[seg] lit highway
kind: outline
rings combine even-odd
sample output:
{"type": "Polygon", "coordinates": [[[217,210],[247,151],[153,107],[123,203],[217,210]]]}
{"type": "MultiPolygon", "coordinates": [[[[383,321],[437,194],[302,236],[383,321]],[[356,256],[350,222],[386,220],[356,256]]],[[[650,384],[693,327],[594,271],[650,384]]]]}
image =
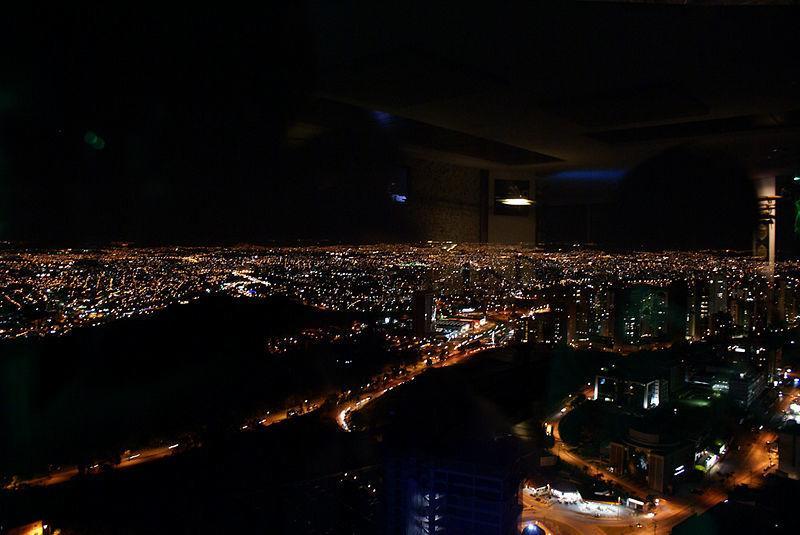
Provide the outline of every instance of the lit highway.
{"type": "MultiPolygon", "coordinates": [[[[506,328],[498,322],[507,316],[501,314],[494,317],[494,320],[448,343],[449,351],[444,358],[428,366],[423,359],[414,364],[404,368],[405,375],[382,385],[375,389],[362,392],[358,399],[345,402],[337,407],[336,421],[343,430],[350,431],[348,420],[350,414],[398,386],[410,381],[428,369],[449,366],[459,363],[490,346],[483,346],[461,351],[461,346],[472,341],[481,340],[498,333],[506,333],[506,328]]],[[[127,451],[118,464],[98,462],[87,467],[86,474],[98,473],[105,469],[123,469],[166,458],[182,451],[181,443],[172,441],[169,445],[127,451]]],[[[78,466],[68,466],[43,475],[24,480],[14,480],[6,485],[7,490],[32,486],[50,486],[68,481],[80,475],[78,466]]],[[[289,411],[285,410],[268,411],[255,421],[250,420],[241,424],[239,429],[244,432],[260,427],[268,427],[291,418],[289,411]]],[[[323,405],[324,397],[304,400],[302,415],[317,411],[323,405]]]]}
{"type": "Polygon", "coordinates": [[[341,429],[345,431],[350,431],[349,418],[352,413],[361,409],[371,402],[397,387],[415,379],[419,375],[431,368],[436,368],[450,366],[461,362],[491,346],[483,346],[462,350],[461,346],[473,341],[482,341],[506,330],[500,315],[495,315],[491,321],[464,336],[450,342],[445,357],[428,365],[423,360],[405,368],[405,375],[368,392],[364,392],[357,400],[352,400],[340,405],[336,414],[336,420],[341,429]]]}
{"type": "MultiPolygon", "coordinates": [[[[86,474],[100,473],[103,469],[124,469],[166,458],[179,453],[192,446],[173,441],[167,445],[127,451],[120,459],[119,464],[112,464],[108,462],[97,462],[86,467],[86,474]]],[[[25,480],[13,480],[4,488],[11,489],[32,486],[50,486],[68,481],[79,475],[78,466],[69,466],[51,472],[45,475],[39,476],[25,480]]],[[[269,411],[256,421],[243,423],[240,427],[240,431],[247,431],[259,427],[267,427],[286,420],[290,417],[287,411],[269,411]]],[[[304,414],[315,411],[319,408],[324,400],[323,398],[309,400],[305,405],[310,408],[304,414]]]]}
{"type": "MultiPolygon", "coordinates": [[[[121,458],[119,464],[112,465],[114,470],[128,468],[167,457],[173,454],[180,445],[176,443],[167,446],[147,448],[128,453],[121,458]]],[[[79,471],[77,466],[71,466],[50,473],[46,475],[37,477],[22,481],[13,482],[6,487],[8,490],[17,486],[48,486],[63,483],[79,475],[79,471]]],[[[86,473],[90,474],[94,473],[98,473],[104,469],[105,463],[98,463],[87,466],[86,473]]]]}

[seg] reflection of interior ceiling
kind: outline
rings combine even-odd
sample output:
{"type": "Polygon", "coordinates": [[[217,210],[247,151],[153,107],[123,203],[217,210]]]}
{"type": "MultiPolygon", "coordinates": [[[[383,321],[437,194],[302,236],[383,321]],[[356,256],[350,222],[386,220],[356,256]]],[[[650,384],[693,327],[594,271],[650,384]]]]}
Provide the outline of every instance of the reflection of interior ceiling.
{"type": "Polygon", "coordinates": [[[693,6],[744,6],[753,5],[757,6],[770,5],[781,6],[796,5],[796,0],[578,0],[582,2],[598,2],[638,4],[690,5],[693,6]]]}
{"type": "Polygon", "coordinates": [[[332,129],[346,125],[349,129],[360,128],[379,129],[383,135],[394,137],[401,145],[426,149],[452,155],[509,165],[533,165],[558,161],[557,158],[519,147],[418,121],[376,110],[367,110],[351,105],[322,98],[315,101],[306,113],[307,117],[293,125],[289,132],[289,141],[296,141],[301,138],[311,139],[326,129],[332,129]]]}
{"type": "Polygon", "coordinates": [[[800,136],[800,47],[796,46],[797,10],[780,7],[693,7],[586,2],[561,10],[531,4],[521,10],[501,12],[470,11],[469,7],[450,8],[434,3],[401,6],[395,13],[372,11],[346,3],[337,10],[318,5],[309,14],[319,46],[318,91],[325,99],[387,114],[403,143],[453,160],[467,158],[489,167],[522,166],[543,173],[565,169],[630,166],[670,146],[682,143],[714,145],[744,159],[754,170],[785,169],[799,164],[800,136]]]}

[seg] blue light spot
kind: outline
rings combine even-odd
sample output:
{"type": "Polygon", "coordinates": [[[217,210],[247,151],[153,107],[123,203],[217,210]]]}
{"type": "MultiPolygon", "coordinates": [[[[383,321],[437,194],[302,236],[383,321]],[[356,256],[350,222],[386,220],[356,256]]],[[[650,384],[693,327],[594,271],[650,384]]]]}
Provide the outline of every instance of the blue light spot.
{"type": "Polygon", "coordinates": [[[386,126],[392,123],[395,119],[393,115],[383,111],[373,110],[371,113],[373,117],[377,122],[383,126],[386,126]]]}
{"type": "Polygon", "coordinates": [[[613,181],[621,179],[627,171],[623,169],[577,169],[573,170],[561,171],[548,176],[547,178],[573,180],[582,180],[613,181]]]}
{"type": "Polygon", "coordinates": [[[405,203],[407,200],[407,196],[405,195],[396,194],[392,194],[391,197],[394,202],[399,203],[405,203]]]}

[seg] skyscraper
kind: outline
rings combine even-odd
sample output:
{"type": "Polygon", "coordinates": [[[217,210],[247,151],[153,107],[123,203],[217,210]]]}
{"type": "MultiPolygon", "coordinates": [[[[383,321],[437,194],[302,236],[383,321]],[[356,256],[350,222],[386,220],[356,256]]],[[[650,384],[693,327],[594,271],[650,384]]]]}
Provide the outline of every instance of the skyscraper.
{"type": "Polygon", "coordinates": [[[663,340],[667,334],[668,318],[668,291],[662,288],[647,286],[635,286],[633,287],[619,288],[614,290],[615,322],[614,340],[618,344],[638,344],[663,340]]]}
{"type": "Polygon", "coordinates": [[[792,422],[784,426],[779,432],[779,461],[778,465],[779,472],[792,479],[800,479],[800,424],[792,422]]]}
{"type": "Polygon", "coordinates": [[[433,322],[435,314],[433,292],[429,290],[419,290],[414,293],[413,298],[413,322],[415,335],[419,337],[423,337],[433,332],[433,322]]]}
{"type": "Polygon", "coordinates": [[[516,454],[503,443],[494,442],[484,444],[454,444],[448,449],[434,450],[404,449],[393,452],[386,464],[385,480],[386,498],[386,533],[400,535],[425,535],[439,533],[480,533],[502,535],[514,535],[520,508],[518,492],[521,479],[516,454]]]}

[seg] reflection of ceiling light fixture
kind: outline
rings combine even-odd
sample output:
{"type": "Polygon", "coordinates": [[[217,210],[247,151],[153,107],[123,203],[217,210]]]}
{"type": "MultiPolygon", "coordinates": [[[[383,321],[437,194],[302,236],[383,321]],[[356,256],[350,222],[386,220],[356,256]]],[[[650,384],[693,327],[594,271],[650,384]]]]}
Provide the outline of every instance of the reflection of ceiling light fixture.
{"type": "Polygon", "coordinates": [[[521,197],[517,197],[513,198],[506,198],[500,199],[501,204],[509,206],[529,206],[533,204],[533,200],[527,198],[521,197]]]}

